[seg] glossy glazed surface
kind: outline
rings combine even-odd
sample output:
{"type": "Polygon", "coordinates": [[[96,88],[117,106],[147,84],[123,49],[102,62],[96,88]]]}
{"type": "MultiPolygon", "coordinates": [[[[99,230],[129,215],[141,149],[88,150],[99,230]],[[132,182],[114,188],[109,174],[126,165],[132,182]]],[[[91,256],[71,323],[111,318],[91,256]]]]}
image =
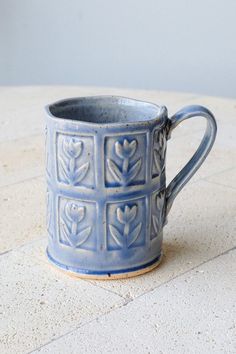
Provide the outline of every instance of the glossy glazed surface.
{"type": "MultiPolygon", "coordinates": [[[[208,127],[206,139],[210,144],[203,140],[197,160],[189,162],[185,171],[180,173],[181,178],[173,181],[166,193],[165,168],[166,143],[172,129],[181,121],[187,118],[190,111],[192,116],[205,111],[199,106],[186,108],[174,118],[168,120],[166,108],[143,102],[121,97],[102,96],[66,100],[60,101],[47,107],[47,173],[48,189],[47,193],[49,242],[48,253],[51,261],[65,269],[83,274],[102,276],[109,274],[125,273],[148,267],[157,261],[161,254],[163,229],[166,219],[166,214],[169,210],[175,196],[200,165],[209,151],[214,141],[214,134],[212,126],[208,127]]],[[[207,118],[210,123],[215,121],[211,114],[207,118]]]]}

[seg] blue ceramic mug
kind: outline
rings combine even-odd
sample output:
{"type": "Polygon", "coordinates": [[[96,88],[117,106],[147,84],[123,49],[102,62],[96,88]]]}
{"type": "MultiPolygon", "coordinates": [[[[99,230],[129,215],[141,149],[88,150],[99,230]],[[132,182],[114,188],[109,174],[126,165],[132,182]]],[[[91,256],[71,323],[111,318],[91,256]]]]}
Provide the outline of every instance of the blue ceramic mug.
{"type": "Polygon", "coordinates": [[[122,97],[108,96],[98,96],[67,99],[59,101],[46,107],[47,115],[46,131],[47,206],[47,225],[49,237],[47,254],[52,263],[65,270],[81,277],[100,278],[119,278],[137,275],[153,269],[160,261],[162,253],[163,226],[174,199],[178,193],[200,166],[210,151],[214,142],[217,128],[214,117],[208,109],[200,106],[189,106],[182,109],[172,117],[168,118],[166,107],[122,97]],[[206,132],[199,147],[191,159],[166,188],[165,164],[166,144],[174,128],[181,122],[195,116],[204,116],[207,121],[206,132]]]}

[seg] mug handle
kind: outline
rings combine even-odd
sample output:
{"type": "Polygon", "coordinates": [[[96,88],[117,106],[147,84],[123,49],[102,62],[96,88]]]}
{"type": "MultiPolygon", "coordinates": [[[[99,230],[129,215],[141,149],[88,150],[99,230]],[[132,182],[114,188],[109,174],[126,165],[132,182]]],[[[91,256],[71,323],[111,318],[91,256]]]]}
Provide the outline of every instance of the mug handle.
{"type": "Polygon", "coordinates": [[[167,139],[169,139],[173,130],[183,121],[190,118],[198,116],[206,118],[207,122],[205,133],[200,144],[198,148],[192,157],[188,162],[183,168],[169,184],[166,190],[166,215],[168,215],[174,200],[177,195],[199,168],[209,153],[214,143],[217,131],[217,127],[215,119],[212,113],[206,108],[202,106],[198,105],[192,105],[183,108],[174,115],[169,119],[169,128],[167,136],[167,139]]]}

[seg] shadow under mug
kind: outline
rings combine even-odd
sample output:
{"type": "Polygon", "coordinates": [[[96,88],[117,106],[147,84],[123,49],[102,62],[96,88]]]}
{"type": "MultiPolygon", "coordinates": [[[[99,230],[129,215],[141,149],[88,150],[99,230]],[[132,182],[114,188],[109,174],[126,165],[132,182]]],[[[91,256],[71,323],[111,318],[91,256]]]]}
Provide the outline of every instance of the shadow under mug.
{"type": "Polygon", "coordinates": [[[201,165],[211,149],[215,139],[217,129],[214,117],[209,110],[201,106],[196,105],[183,108],[172,117],[168,118],[166,107],[123,97],[109,96],[97,96],[67,99],[59,101],[46,107],[47,116],[46,125],[46,162],[47,186],[47,215],[48,243],[47,254],[50,261],[60,268],[81,277],[104,279],[129,277],[147,272],[159,264],[162,252],[163,227],[175,197],[201,165]],[[199,147],[191,159],[166,188],[165,170],[166,144],[173,130],[184,120],[199,116],[207,118],[206,130],[199,147]]]}

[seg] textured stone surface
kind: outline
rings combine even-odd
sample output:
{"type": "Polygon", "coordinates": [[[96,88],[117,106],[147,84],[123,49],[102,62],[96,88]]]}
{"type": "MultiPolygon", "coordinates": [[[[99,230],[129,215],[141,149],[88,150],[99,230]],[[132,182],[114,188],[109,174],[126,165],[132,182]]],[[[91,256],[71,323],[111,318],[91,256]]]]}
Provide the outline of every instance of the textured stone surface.
{"type": "Polygon", "coordinates": [[[235,99],[217,97],[209,96],[199,96],[195,95],[197,96],[191,98],[191,103],[204,105],[208,107],[211,110],[215,112],[218,124],[220,122],[224,123],[229,122],[235,122],[236,110],[236,103],[235,99]]]}
{"type": "Polygon", "coordinates": [[[163,353],[230,353],[234,354],[236,350],[236,339],[235,335],[236,321],[235,291],[236,283],[235,275],[236,269],[236,251],[234,250],[211,261],[183,275],[153,291],[148,293],[125,306],[106,315],[47,345],[34,353],[90,353],[163,353]]]}
{"type": "Polygon", "coordinates": [[[208,182],[202,181],[185,187],[177,198],[168,217],[169,222],[164,229],[164,258],[160,266],[148,274],[135,278],[116,281],[102,282],[94,282],[105,288],[119,293],[128,298],[132,298],[149,291],[154,288],[201,263],[206,261],[231,248],[236,245],[236,190],[217,185],[214,185],[208,182]]]}
{"type": "Polygon", "coordinates": [[[14,140],[0,143],[0,187],[17,183],[25,180],[30,178],[37,177],[44,173],[44,137],[41,135],[37,135],[26,138],[14,140]]]}
{"type": "MultiPolygon", "coordinates": [[[[0,291],[0,353],[27,353],[41,347],[41,352],[60,353],[103,353],[107,352],[134,353],[235,353],[235,313],[234,300],[236,291],[235,278],[235,251],[222,255],[226,251],[236,246],[236,155],[235,150],[236,100],[177,93],[100,88],[62,87],[0,87],[0,239],[1,284],[0,291]],[[218,124],[218,134],[214,148],[204,164],[191,181],[178,196],[169,215],[169,222],[164,231],[164,258],[162,264],[153,272],[133,279],[103,282],[79,280],[68,276],[50,266],[44,253],[47,243],[45,225],[44,141],[43,129],[44,125],[43,105],[67,97],[101,94],[116,94],[167,105],[170,116],[185,105],[200,104],[207,106],[215,114],[218,124]]],[[[204,120],[196,118],[180,124],[173,133],[167,150],[167,176],[170,181],[192,155],[200,141],[204,128],[204,120]]]]}
{"type": "MultiPolygon", "coordinates": [[[[193,155],[199,145],[204,132],[204,128],[200,131],[187,135],[183,137],[175,137],[175,132],[177,133],[179,127],[178,126],[174,132],[173,130],[172,139],[168,140],[167,157],[167,177],[168,181],[175,177],[176,173],[180,171],[180,170],[193,155]]],[[[222,143],[222,138],[217,133],[217,137],[214,145],[210,153],[207,157],[205,161],[200,168],[189,182],[189,183],[193,183],[201,179],[206,178],[227,170],[231,168],[236,166],[236,149],[228,146],[229,142],[223,147],[224,141],[222,143]]],[[[184,124],[185,122],[181,123],[184,124]]]]}
{"type": "MultiPolygon", "coordinates": [[[[234,189],[236,189],[236,168],[231,168],[226,171],[217,173],[208,178],[207,177],[207,181],[219,184],[225,186],[231,187],[234,189]]],[[[236,165],[236,159],[235,161],[235,167],[236,165]]]]}
{"type": "Polygon", "coordinates": [[[0,246],[0,253],[2,253],[15,248],[29,241],[46,235],[45,224],[45,194],[46,188],[43,178],[38,178],[34,179],[31,179],[24,182],[14,184],[10,186],[0,188],[0,237],[1,241],[0,246]]]}
{"type": "Polygon", "coordinates": [[[125,302],[123,299],[113,293],[107,292],[84,281],[75,281],[73,278],[56,271],[48,264],[38,262],[30,253],[26,254],[18,251],[13,251],[0,257],[1,276],[1,297],[0,310],[1,314],[0,335],[0,353],[27,353],[33,349],[49,341],[53,340],[59,336],[72,330],[104,313],[108,312],[125,302]]]}

